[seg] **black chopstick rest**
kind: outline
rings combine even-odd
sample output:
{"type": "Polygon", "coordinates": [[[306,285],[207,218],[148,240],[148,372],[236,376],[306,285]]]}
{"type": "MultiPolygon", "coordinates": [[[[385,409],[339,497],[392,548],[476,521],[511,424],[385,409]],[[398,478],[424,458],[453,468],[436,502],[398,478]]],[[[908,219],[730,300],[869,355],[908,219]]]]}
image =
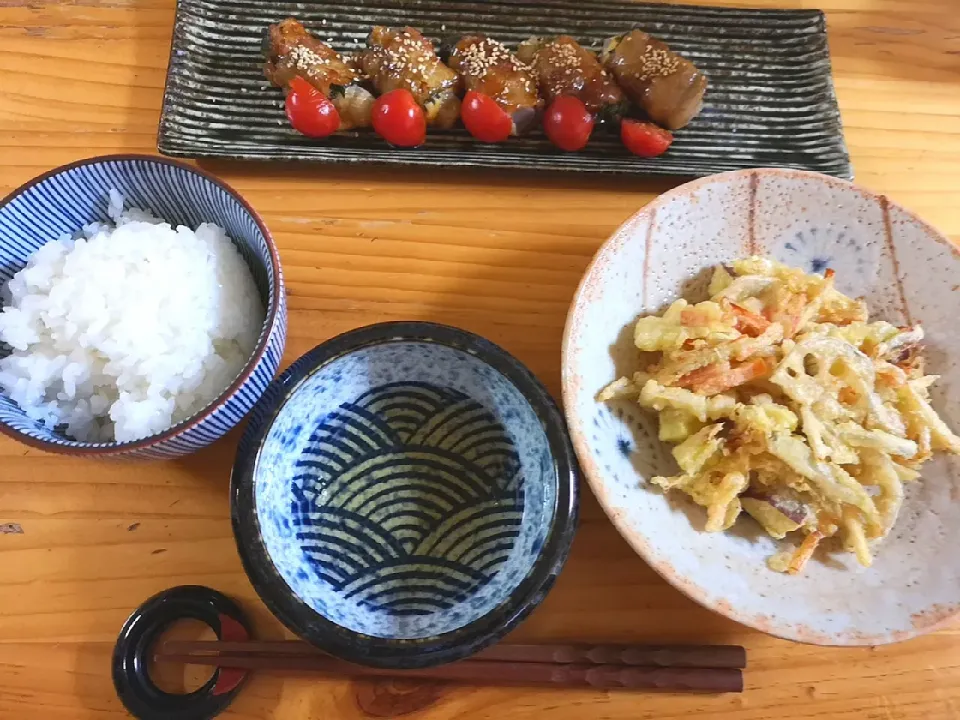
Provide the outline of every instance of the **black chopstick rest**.
{"type": "Polygon", "coordinates": [[[194,619],[207,624],[221,641],[245,641],[250,639],[250,626],[238,605],[221,593],[203,586],[189,585],[171,588],[151,597],[132,613],[125,623],[117,639],[112,660],[112,677],[118,697],[132,716],[141,720],[208,720],[219,714],[230,705],[246,678],[246,670],[218,668],[204,686],[191,693],[174,694],[161,691],[149,676],[148,668],[155,644],[164,631],[179,620],[194,619]]]}

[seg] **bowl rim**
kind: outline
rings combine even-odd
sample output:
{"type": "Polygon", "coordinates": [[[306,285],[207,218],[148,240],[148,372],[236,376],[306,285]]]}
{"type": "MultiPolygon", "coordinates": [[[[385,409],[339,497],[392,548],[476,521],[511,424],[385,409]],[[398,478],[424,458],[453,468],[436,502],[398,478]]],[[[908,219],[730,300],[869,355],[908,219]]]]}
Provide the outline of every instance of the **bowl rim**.
{"type": "Polygon", "coordinates": [[[330,654],[357,664],[383,668],[409,669],[436,665],[461,659],[495,643],[539,605],[566,562],[577,526],[579,507],[579,469],[562,414],[547,390],[526,366],[499,346],[471,332],[436,323],[419,321],[400,321],[372,324],[340,334],[308,351],[281,374],[264,394],[257,412],[251,417],[238,448],[230,485],[230,509],[234,536],[244,570],[262,601],[290,630],[330,654]],[[557,494],[554,513],[547,536],[527,574],[496,608],[463,626],[441,634],[415,639],[381,638],[354,631],[328,619],[295,596],[276,569],[262,541],[256,509],[254,474],[266,436],[289,397],[319,368],[366,347],[397,343],[424,342],[433,343],[468,353],[500,373],[519,390],[541,421],[552,454],[557,494]]]}
{"type": "Polygon", "coordinates": [[[626,219],[598,248],[584,272],[569,306],[562,339],[561,368],[562,403],[571,439],[584,477],[601,507],[618,532],[637,554],[664,579],[685,595],[706,608],[749,627],[780,638],[807,644],[834,646],[862,646],[886,644],[903,641],[944,627],[960,615],[960,608],[948,614],[925,615],[918,620],[912,630],[869,634],[857,632],[844,634],[824,635],[804,628],[778,623],[770,616],[756,617],[742,613],[730,604],[704,595],[699,586],[676,573],[668,561],[660,557],[650,548],[642,534],[628,524],[625,517],[609,502],[602,473],[590,455],[586,434],[580,429],[580,419],[572,412],[578,388],[570,370],[573,340],[573,329],[588,289],[588,283],[601,258],[624,231],[668,203],[712,184],[746,178],[753,184],[760,176],[816,180],[833,188],[855,191],[885,207],[901,212],[933,238],[960,255],[960,248],[940,231],[912,211],[890,200],[885,195],[871,191],[850,181],[810,171],[781,168],[754,168],[716,174],[684,183],[658,196],[626,219]]]}
{"type": "Polygon", "coordinates": [[[0,433],[34,448],[65,455],[102,457],[126,455],[157,446],[198,426],[229,401],[254,373],[262,361],[279,322],[284,290],[279,253],[274,240],[261,216],[240,194],[227,183],[206,170],[182,161],[146,154],[122,153],[103,155],[82,159],[53,168],[19,186],[0,200],[0,210],[34,187],[57,175],[83,166],[137,161],[169,166],[192,173],[219,187],[238,202],[250,216],[264,237],[271,259],[271,273],[273,281],[273,293],[268,299],[265,318],[261,325],[258,342],[250,358],[238,375],[226,389],[195,414],[183,421],[161,432],[134,441],[103,443],[87,443],[69,439],[56,443],[40,440],[0,422],[0,433]]]}

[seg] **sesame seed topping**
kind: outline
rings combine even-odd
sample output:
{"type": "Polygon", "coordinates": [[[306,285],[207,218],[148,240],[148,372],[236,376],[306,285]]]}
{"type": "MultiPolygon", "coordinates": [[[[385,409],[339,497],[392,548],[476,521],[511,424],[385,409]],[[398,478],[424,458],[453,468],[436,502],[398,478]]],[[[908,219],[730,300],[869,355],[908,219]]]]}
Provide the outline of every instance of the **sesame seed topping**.
{"type": "Polygon", "coordinates": [[[640,60],[639,77],[645,78],[664,77],[678,72],[680,68],[680,60],[675,54],[668,50],[656,48],[648,44],[645,48],[640,60]]]}
{"type": "MultiPolygon", "coordinates": [[[[418,34],[413,34],[405,29],[394,33],[392,40],[387,39],[385,44],[373,46],[372,51],[380,70],[395,76],[400,75],[399,82],[409,87],[416,94],[420,89],[418,85],[425,84],[427,75],[435,70],[440,63],[429,41],[418,34]]],[[[455,77],[454,78],[442,84],[449,84],[455,77]]]]}
{"type": "Polygon", "coordinates": [[[574,46],[566,43],[554,43],[548,46],[551,50],[549,60],[550,64],[557,69],[571,69],[580,67],[582,59],[574,46]]]}
{"type": "MultiPolygon", "coordinates": [[[[496,68],[510,70],[521,73],[529,73],[532,69],[520,62],[513,53],[498,41],[488,38],[484,38],[469,45],[463,50],[457,52],[462,72],[467,75],[482,79],[490,72],[496,68]]],[[[529,79],[525,79],[526,86],[533,87],[529,79]]]]}
{"type": "Polygon", "coordinates": [[[311,49],[303,45],[296,45],[290,52],[290,57],[297,69],[305,72],[309,72],[316,69],[318,65],[326,64],[326,61],[311,49]]]}
{"type": "Polygon", "coordinates": [[[325,57],[306,45],[295,45],[288,54],[288,61],[294,69],[307,78],[318,79],[322,82],[337,78],[333,81],[342,83],[351,82],[356,79],[357,73],[351,68],[342,62],[340,58],[335,52],[331,51],[325,57]]]}

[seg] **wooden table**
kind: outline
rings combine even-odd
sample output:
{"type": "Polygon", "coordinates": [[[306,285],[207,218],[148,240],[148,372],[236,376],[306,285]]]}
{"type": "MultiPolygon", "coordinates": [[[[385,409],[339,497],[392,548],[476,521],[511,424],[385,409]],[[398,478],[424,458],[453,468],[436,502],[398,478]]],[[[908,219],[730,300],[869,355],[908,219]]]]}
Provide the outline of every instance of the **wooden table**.
{"type": "MultiPolygon", "coordinates": [[[[437,176],[434,172],[357,170],[205,162],[260,210],[279,243],[290,295],[288,362],[332,335],[371,322],[417,318],[454,324],[484,335],[521,358],[558,396],[560,340],[568,303],[590,256],[614,228],[672,182],[502,176],[480,172],[437,176]]],[[[0,523],[17,523],[0,533],[0,719],[125,718],[110,681],[109,660],[115,635],[129,612],[150,594],[180,583],[208,584],[238,598],[253,616],[261,637],[281,637],[282,629],[258,601],[239,564],[228,519],[228,477],[237,434],[184,461],[138,465],[82,462],[44,454],[0,439],[0,523]]],[[[568,563],[553,592],[512,639],[530,641],[729,641],[747,645],[751,664],[745,695],[720,697],[506,689],[459,689],[259,676],[241,693],[229,717],[296,720],[413,714],[423,718],[623,718],[852,719],[960,718],[960,625],[898,646],[834,650],[793,644],[750,631],[695,605],[653,573],[617,535],[588,491],[584,493],[581,527],[568,563]]],[[[175,0],[0,0],[0,196],[53,166],[95,154],[154,150],[175,0]]],[[[713,4],[827,8],[838,96],[859,182],[906,205],[960,241],[960,19],[955,0],[713,0],[713,4]]]]}

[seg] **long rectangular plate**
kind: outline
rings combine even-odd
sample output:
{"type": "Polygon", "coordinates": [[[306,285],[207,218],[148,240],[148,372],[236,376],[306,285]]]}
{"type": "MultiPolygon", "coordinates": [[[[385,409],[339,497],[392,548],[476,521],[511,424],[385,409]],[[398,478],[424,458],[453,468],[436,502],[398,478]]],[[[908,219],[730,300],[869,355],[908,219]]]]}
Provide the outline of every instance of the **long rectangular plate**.
{"type": "Polygon", "coordinates": [[[301,2],[250,0],[179,0],[158,140],[159,152],[172,156],[447,167],[479,167],[645,175],[698,176],[748,167],[771,166],[807,169],[847,178],[852,176],[831,75],[825,20],[822,11],[763,11],[594,0],[590,2],[562,0],[305,0],[301,2]],[[463,130],[429,133],[426,145],[414,150],[391,149],[370,130],[338,134],[322,141],[305,139],[290,128],[283,113],[281,90],[270,86],[262,74],[261,40],[265,26],[292,15],[341,52],[361,49],[372,25],[411,26],[440,41],[470,32],[482,31],[513,47],[533,35],[571,34],[586,46],[599,50],[605,39],[638,26],[668,43],[704,71],[710,83],[701,115],[679,132],[668,154],[652,160],[628,155],[615,134],[598,129],[587,148],[577,153],[558,152],[540,133],[494,145],[479,144],[463,130]]]}

